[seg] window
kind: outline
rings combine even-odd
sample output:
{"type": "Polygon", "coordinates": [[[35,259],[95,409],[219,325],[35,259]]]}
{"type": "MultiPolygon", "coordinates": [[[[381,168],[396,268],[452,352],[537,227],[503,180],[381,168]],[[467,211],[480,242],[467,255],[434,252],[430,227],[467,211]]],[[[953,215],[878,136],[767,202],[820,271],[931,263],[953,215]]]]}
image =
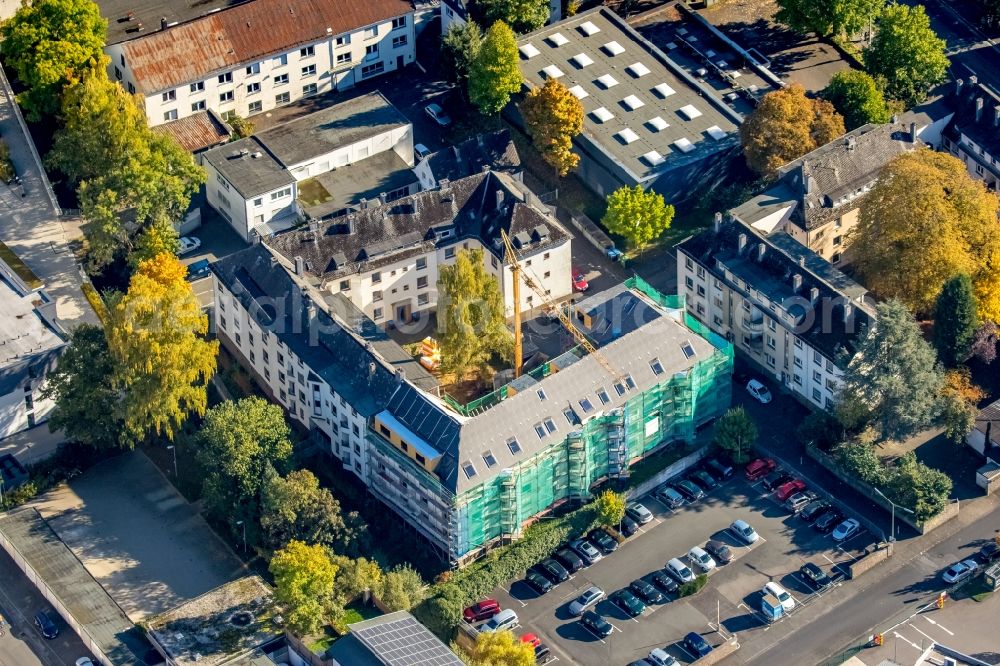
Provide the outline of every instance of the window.
{"type": "Polygon", "coordinates": [[[681,345],[681,349],[685,357],[689,359],[695,356],[695,351],[692,345],[687,340],[681,345]]]}
{"type": "Polygon", "coordinates": [[[206,103],[203,99],[199,101],[195,102],[191,105],[192,112],[196,112],[201,111],[206,109],[206,103]]]}
{"type": "Polygon", "coordinates": [[[373,290],[373,299],[372,297],[373,302],[381,302],[383,299],[383,292],[379,290],[375,290],[374,292],[373,290]]]}
{"type": "Polygon", "coordinates": [[[579,401],[579,404],[584,413],[587,414],[591,412],[594,408],[592,403],[589,398],[584,398],[579,401]]]}
{"type": "Polygon", "coordinates": [[[550,278],[551,274],[551,272],[550,271],[546,271],[543,276],[543,280],[544,279],[550,278]]]}
{"type": "Polygon", "coordinates": [[[284,197],[291,196],[292,192],[291,186],[289,186],[277,191],[271,193],[270,197],[273,202],[284,197]]]}
{"type": "Polygon", "coordinates": [[[775,357],[769,354],[766,354],[766,360],[768,365],[772,367],[774,367],[776,362],[775,357]]]}
{"type": "Polygon", "coordinates": [[[286,104],[290,101],[290,93],[285,92],[275,96],[275,102],[277,105],[286,104]]]}
{"type": "Polygon", "coordinates": [[[842,242],[842,236],[835,236],[833,239],[833,244],[836,248],[837,247],[841,246],[842,242]]]}
{"type": "Polygon", "coordinates": [[[260,207],[263,203],[263,198],[255,198],[252,203],[254,207],[260,207]]]}
{"type": "Polygon", "coordinates": [[[636,389],[636,385],[631,375],[625,375],[624,380],[626,385],[629,390],[633,390],[636,389]]]}
{"type": "Polygon", "coordinates": [[[378,57],[379,49],[377,44],[366,45],[366,59],[370,60],[378,57]]]}
{"type": "Polygon", "coordinates": [[[170,110],[164,113],[164,121],[170,121],[178,119],[178,113],[176,109],[170,110]]]}
{"type": "Polygon", "coordinates": [[[352,53],[348,52],[344,52],[346,53],[337,54],[336,58],[336,62],[339,64],[349,63],[352,62],[352,53]]]}
{"type": "Polygon", "coordinates": [[[818,383],[821,383],[822,379],[822,375],[821,375],[820,371],[814,371],[813,374],[813,380],[818,383]]]}
{"type": "Polygon", "coordinates": [[[373,38],[378,36],[378,25],[372,27],[364,29],[364,38],[367,39],[373,38]]]}
{"type": "Polygon", "coordinates": [[[228,91],[223,93],[219,95],[220,103],[232,102],[234,98],[234,94],[233,91],[228,91]]]}
{"type": "Polygon", "coordinates": [[[507,440],[507,444],[508,448],[513,455],[517,455],[521,450],[520,445],[516,438],[512,438],[507,440]]]}
{"type": "Polygon", "coordinates": [[[802,368],[803,363],[800,357],[796,356],[793,361],[795,366],[799,368],[802,368]]]}
{"type": "Polygon", "coordinates": [[[189,89],[191,93],[203,92],[205,88],[204,82],[198,82],[190,84],[189,89]]]}
{"type": "Polygon", "coordinates": [[[445,249],[445,259],[449,259],[454,258],[455,254],[455,249],[452,247],[450,247],[445,249]]]}
{"type": "Polygon", "coordinates": [[[406,16],[403,16],[392,19],[392,25],[391,29],[394,30],[402,28],[406,26],[406,16]]]}
{"type": "Polygon", "coordinates": [[[776,323],[774,319],[768,318],[767,323],[769,330],[774,331],[776,330],[776,323]]]}
{"type": "Polygon", "coordinates": [[[693,279],[689,276],[685,276],[685,284],[688,289],[693,289],[694,285],[693,279]]]}
{"type": "Polygon", "coordinates": [[[619,382],[614,382],[614,388],[616,392],[620,396],[624,396],[626,389],[623,383],[619,382]]]}
{"type": "Polygon", "coordinates": [[[714,315],[713,318],[714,325],[717,327],[721,327],[723,325],[723,321],[721,317],[718,315],[714,315]]]}
{"type": "Polygon", "coordinates": [[[115,65],[114,72],[115,70],[115,75],[117,80],[122,80],[122,74],[120,69],[116,66],[115,65]]]}
{"type": "Polygon", "coordinates": [[[384,63],[380,61],[372,65],[366,66],[362,68],[362,78],[365,78],[380,74],[380,73],[384,72],[384,63]]]}
{"type": "Polygon", "coordinates": [[[218,84],[232,83],[232,73],[230,72],[218,75],[218,84]]]}
{"type": "Polygon", "coordinates": [[[488,450],[483,453],[483,458],[488,468],[490,468],[496,465],[497,461],[495,457],[490,450],[488,450]]]}
{"type": "Polygon", "coordinates": [[[426,464],[426,459],[421,454],[417,453],[415,453],[415,459],[419,464],[424,465],[426,464]]]}
{"type": "Polygon", "coordinates": [[[380,272],[375,272],[371,274],[371,280],[373,284],[377,284],[381,283],[381,276],[380,272]]]}
{"type": "Polygon", "coordinates": [[[542,423],[536,423],[534,426],[535,431],[539,439],[543,439],[547,434],[547,433],[542,423]]]}
{"type": "Polygon", "coordinates": [[[401,35],[393,38],[392,43],[392,47],[396,49],[406,46],[408,40],[406,35],[401,35]]]}
{"type": "Polygon", "coordinates": [[[794,346],[799,349],[802,349],[803,344],[802,343],[801,339],[797,338],[795,338],[794,342],[794,346]]]}
{"type": "Polygon", "coordinates": [[[315,46],[308,46],[300,49],[300,58],[304,58],[311,57],[315,55],[315,46]]]}
{"type": "Polygon", "coordinates": [[[246,67],[246,75],[255,75],[260,73],[260,63],[254,63],[246,67]]]}
{"type": "Polygon", "coordinates": [[[287,73],[281,74],[275,76],[273,80],[274,85],[283,85],[288,83],[289,78],[287,73]]]}
{"type": "Polygon", "coordinates": [[[818,403],[821,401],[821,394],[819,389],[815,388],[812,391],[812,399],[818,403]]]}
{"type": "Polygon", "coordinates": [[[773,336],[769,335],[767,335],[767,343],[768,347],[772,349],[776,349],[776,340],[773,336]]]}
{"type": "Polygon", "coordinates": [[[416,270],[421,270],[426,268],[427,263],[426,258],[422,257],[416,259],[416,267],[415,265],[416,270]]]}
{"type": "Polygon", "coordinates": [[[318,84],[314,83],[303,86],[302,91],[303,96],[308,96],[315,95],[318,90],[318,84]]]}
{"type": "Polygon", "coordinates": [[[417,301],[417,305],[427,305],[429,302],[429,294],[425,292],[425,293],[418,294],[417,301]]]}
{"type": "Polygon", "coordinates": [[[135,94],[135,88],[134,86],[130,81],[127,86],[128,92],[131,94],[135,94]]]}
{"type": "Polygon", "coordinates": [[[377,321],[382,319],[383,317],[383,312],[382,308],[375,308],[373,311],[373,319],[377,321]]]}
{"type": "Polygon", "coordinates": [[[802,384],[802,380],[801,375],[797,374],[793,374],[793,380],[796,385],[800,385],[802,384]]]}
{"type": "Polygon", "coordinates": [[[303,77],[312,76],[316,74],[316,64],[311,64],[301,69],[301,74],[303,77]]]}
{"type": "Polygon", "coordinates": [[[125,58],[123,52],[120,56],[120,62],[123,67],[125,66],[125,58]]]}
{"type": "Polygon", "coordinates": [[[537,389],[536,393],[540,401],[544,401],[547,400],[547,395],[544,390],[545,389],[537,389]]]}
{"type": "Polygon", "coordinates": [[[656,376],[663,374],[664,369],[661,363],[658,358],[655,358],[650,361],[650,366],[653,372],[656,376]]]}
{"type": "Polygon", "coordinates": [[[546,429],[549,434],[551,434],[557,431],[557,428],[553,420],[548,416],[543,422],[546,429]]]}
{"type": "Polygon", "coordinates": [[[340,290],[343,291],[349,291],[350,287],[350,285],[349,280],[342,280],[340,283],[340,290]]]}
{"type": "Polygon", "coordinates": [[[163,102],[170,102],[176,100],[176,90],[171,90],[162,93],[161,98],[163,102]]]}
{"type": "Polygon", "coordinates": [[[468,479],[475,477],[477,473],[475,468],[471,462],[472,461],[465,461],[462,465],[463,471],[468,479]]]}
{"type": "Polygon", "coordinates": [[[336,46],[339,47],[345,46],[350,44],[350,35],[345,35],[336,38],[335,43],[336,46]]]}
{"type": "Polygon", "coordinates": [[[230,187],[229,183],[218,173],[216,173],[216,179],[218,184],[222,186],[225,190],[229,191],[230,187]]]}
{"type": "Polygon", "coordinates": [[[246,94],[250,95],[259,93],[261,89],[261,84],[256,82],[246,85],[246,94]]]}
{"type": "Polygon", "coordinates": [[[597,397],[601,400],[602,404],[606,404],[610,403],[610,397],[606,390],[602,388],[597,391],[597,397]]]}
{"type": "Polygon", "coordinates": [[[426,288],[428,285],[428,280],[427,276],[419,276],[417,279],[417,287],[418,289],[422,288],[426,288]]]}
{"type": "Polygon", "coordinates": [[[249,104],[248,109],[248,114],[253,114],[258,113],[262,111],[262,101],[257,100],[249,104]]]}
{"type": "Polygon", "coordinates": [[[565,417],[571,426],[578,426],[582,424],[582,422],[579,417],[572,408],[566,408],[563,412],[565,417]]]}
{"type": "Polygon", "coordinates": [[[287,65],[287,54],[282,54],[272,59],[272,67],[278,67],[287,65]]]}

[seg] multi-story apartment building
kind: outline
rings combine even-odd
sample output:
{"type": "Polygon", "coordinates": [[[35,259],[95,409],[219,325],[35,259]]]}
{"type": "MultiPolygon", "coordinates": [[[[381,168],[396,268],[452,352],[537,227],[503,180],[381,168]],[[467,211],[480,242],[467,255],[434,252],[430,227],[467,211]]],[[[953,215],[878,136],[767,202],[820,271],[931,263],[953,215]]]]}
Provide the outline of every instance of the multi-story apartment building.
{"type": "Polygon", "coordinates": [[[256,245],[212,264],[218,336],[253,372],[271,396],[312,433],[326,452],[359,477],[371,492],[452,563],[462,563],[500,539],[517,538],[524,525],[563,501],[588,497],[594,485],[604,479],[626,475],[630,462],[675,440],[692,440],[697,426],[721,414],[730,401],[732,346],[683,313],[675,304],[638,280],[577,304],[572,314],[598,347],[603,361],[575,347],[477,402],[473,409],[445,396],[437,382],[343,295],[319,290],[304,276],[289,269],[263,245],[256,245]]]}
{"type": "Polygon", "coordinates": [[[408,120],[378,92],[372,92],[301,117],[246,138],[206,151],[199,156],[206,171],[206,200],[248,242],[255,236],[267,236],[292,226],[305,218],[316,219],[337,215],[368,198],[392,200],[418,190],[417,178],[411,171],[414,164],[412,128],[408,120]]]}
{"type": "Polygon", "coordinates": [[[896,157],[919,146],[916,124],[889,123],[882,125],[864,125],[780,168],[778,172],[778,181],[774,186],[730,211],[732,216],[763,233],[784,232],[832,264],[849,263],[848,244],[849,232],[857,225],[861,202],[874,183],[883,167],[896,157]]]}
{"type": "Polygon", "coordinates": [[[687,311],[715,332],[733,342],[734,347],[801,400],[818,407],[828,408],[832,405],[846,368],[862,335],[874,320],[874,314],[865,301],[866,290],[784,231],[764,235],[736,220],[724,221],[717,215],[715,227],[678,244],[677,272],[679,289],[685,295],[687,311]]]}
{"type": "MultiPolygon", "coordinates": [[[[499,280],[509,316],[513,315],[513,289],[511,268],[505,261],[500,231],[508,233],[520,255],[519,264],[553,302],[571,295],[571,235],[523,184],[508,174],[487,170],[452,182],[442,178],[436,189],[421,192],[390,202],[370,201],[363,208],[343,216],[312,223],[307,227],[277,235],[264,241],[287,266],[325,294],[342,294],[380,326],[405,327],[415,331],[426,323],[428,313],[436,309],[438,299],[437,282],[440,267],[451,263],[460,249],[483,249],[484,269],[499,280]]],[[[521,311],[544,305],[529,289],[521,288],[521,311]]]]}
{"type": "Polygon", "coordinates": [[[411,3],[398,0],[252,0],[172,25],[165,18],[157,31],[145,26],[123,41],[111,42],[104,49],[110,59],[108,75],[144,98],[147,120],[153,126],[213,109],[224,118],[253,116],[302,98],[334,90],[342,90],[415,61],[414,9],[411,3]]]}
{"type": "Polygon", "coordinates": [[[507,129],[485,134],[481,134],[454,145],[446,147],[417,161],[413,172],[423,190],[435,189],[440,179],[455,181],[482,171],[485,166],[496,172],[508,173],[520,181],[522,172],[520,157],[507,129]]]}
{"type": "Polygon", "coordinates": [[[954,115],[943,132],[941,148],[963,161],[972,177],[984,181],[989,189],[996,191],[1000,188],[1000,95],[972,74],[967,80],[958,79],[955,83],[954,115]]]}

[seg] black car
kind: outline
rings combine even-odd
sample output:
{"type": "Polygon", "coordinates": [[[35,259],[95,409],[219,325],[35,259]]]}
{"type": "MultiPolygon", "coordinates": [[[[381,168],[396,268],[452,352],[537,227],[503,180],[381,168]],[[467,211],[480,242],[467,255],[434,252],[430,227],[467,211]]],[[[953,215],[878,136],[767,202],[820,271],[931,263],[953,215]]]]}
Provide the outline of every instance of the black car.
{"type": "Polygon", "coordinates": [[[666,597],[648,581],[640,578],[630,583],[629,588],[630,590],[648,603],[653,604],[661,604],[667,601],[666,597]]]}
{"type": "Polygon", "coordinates": [[[677,592],[678,584],[674,578],[662,570],[658,570],[650,575],[649,578],[654,585],[665,593],[672,594],[677,592]]]}
{"type": "Polygon", "coordinates": [[[210,261],[207,259],[201,259],[201,260],[194,262],[187,266],[187,274],[185,278],[188,281],[193,282],[204,278],[210,276],[210,261]]]}
{"type": "Polygon", "coordinates": [[[556,560],[560,562],[566,569],[572,573],[576,573],[585,567],[584,562],[579,555],[568,547],[563,547],[556,551],[554,556],[556,560]]]}
{"type": "Polygon", "coordinates": [[[726,461],[719,458],[709,458],[705,463],[705,469],[716,478],[720,482],[730,478],[734,473],[734,467],[726,461]]]}
{"type": "Polygon", "coordinates": [[[823,499],[818,499],[811,502],[801,509],[798,515],[808,523],[811,523],[815,521],[824,513],[830,509],[831,505],[823,499]]]}
{"type": "Polygon", "coordinates": [[[702,487],[706,491],[710,491],[716,488],[718,485],[714,478],[709,474],[701,469],[692,473],[689,478],[698,485],[702,487]]]}
{"type": "Polygon", "coordinates": [[[547,578],[536,571],[528,570],[525,578],[525,582],[536,591],[540,594],[544,594],[550,591],[553,587],[553,583],[547,578]]]}
{"type": "Polygon", "coordinates": [[[781,472],[773,477],[764,479],[763,484],[766,490],[771,491],[790,481],[794,480],[793,476],[785,472],[781,472]]]}
{"type": "Polygon", "coordinates": [[[541,574],[554,584],[558,584],[569,579],[570,573],[559,562],[552,558],[546,558],[533,567],[537,572],[541,574]]]}
{"type": "Polygon", "coordinates": [[[45,611],[39,611],[34,618],[34,623],[43,637],[50,640],[56,638],[60,632],[54,622],[45,611]]]}
{"type": "Polygon", "coordinates": [[[608,532],[601,528],[595,528],[588,533],[587,538],[599,549],[606,555],[616,551],[618,547],[618,542],[608,532]]]}
{"type": "Polygon", "coordinates": [[[976,555],[976,558],[984,565],[989,564],[1000,559],[1000,544],[994,541],[992,541],[984,545],[976,555]]]}
{"type": "Polygon", "coordinates": [[[605,638],[611,634],[613,630],[612,625],[605,620],[601,615],[593,611],[585,611],[580,618],[580,622],[583,626],[596,635],[601,638],[605,638]]]}
{"type": "Polygon", "coordinates": [[[690,501],[696,501],[702,499],[704,496],[704,492],[698,485],[687,479],[683,479],[676,482],[673,487],[690,501]]]}
{"type": "Polygon", "coordinates": [[[830,532],[839,524],[844,520],[845,516],[841,511],[835,508],[831,508],[819,517],[813,524],[814,528],[821,533],[826,534],[830,532]]]}
{"type": "Polygon", "coordinates": [[[684,639],[684,645],[687,650],[698,658],[708,655],[712,650],[711,645],[699,634],[695,632],[689,632],[684,639]]]}
{"type": "Polygon", "coordinates": [[[629,537],[635,534],[639,528],[639,524],[632,518],[626,514],[620,522],[620,531],[623,536],[629,537]]]}
{"type": "Polygon", "coordinates": [[[645,604],[630,590],[623,589],[610,594],[609,601],[630,617],[636,617],[642,614],[645,609],[645,604]]]}
{"type": "Polygon", "coordinates": [[[718,564],[729,564],[733,559],[733,554],[728,545],[720,541],[714,539],[707,542],[705,549],[718,564]]]}
{"type": "Polygon", "coordinates": [[[808,562],[800,568],[799,572],[802,577],[811,588],[816,591],[822,590],[832,584],[831,579],[824,573],[820,567],[810,562],[808,562]]]}

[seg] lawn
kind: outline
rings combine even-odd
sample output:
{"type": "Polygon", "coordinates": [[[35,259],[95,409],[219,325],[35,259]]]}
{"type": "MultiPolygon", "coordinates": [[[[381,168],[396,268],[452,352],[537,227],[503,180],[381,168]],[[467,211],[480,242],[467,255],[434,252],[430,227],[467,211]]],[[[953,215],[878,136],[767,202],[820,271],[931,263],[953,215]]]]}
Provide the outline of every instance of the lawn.
{"type": "Polygon", "coordinates": [[[631,487],[637,486],[644,482],[689,453],[686,447],[680,441],[669,444],[659,451],[634,464],[631,468],[628,482],[631,487]]]}
{"type": "Polygon", "coordinates": [[[316,178],[311,178],[303,181],[298,184],[299,194],[298,199],[308,206],[313,206],[325,203],[332,198],[330,194],[316,178]]]}

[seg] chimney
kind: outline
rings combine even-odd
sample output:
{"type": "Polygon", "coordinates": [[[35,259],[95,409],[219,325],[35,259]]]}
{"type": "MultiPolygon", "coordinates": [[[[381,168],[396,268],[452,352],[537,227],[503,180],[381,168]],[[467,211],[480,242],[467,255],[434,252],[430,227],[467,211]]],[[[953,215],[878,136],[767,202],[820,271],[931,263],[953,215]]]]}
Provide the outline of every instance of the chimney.
{"type": "Polygon", "coordinates": [[[843,321],[845,324],[848,323],[852,313],[852,306],[849,302],[845,302],[843,306],[843,321]]]}
{"type": "Polygon", "coordinates": [[[387,195],[384,191],[379,194],[379,199],[381,204],[384,205],[387,203],[387,195]]]}
{"type": "Polygon", "coordinates": [[[501,210],[504,202],[505,192],[501,189],[497,189],[496,194],[496,210],[501,210]]]}
{"type": "Polygon", "coordinates": [[[439,182],[439,187],[442,193],[450,191],[450,183],[449,179],[445,178],[441,178],[439,182]]]}
{"type": "Polygon", "coordinates": [[[164,30],[168,27],[168,23],[166,18],[161,16],[160,21],[160,30],[164,30]]]}
{"type": "Polygon", "coordinates": [[[1000,126],[1000,105],[998,105],[993,108],[994,113],[993,120],[994,127],[1000,126]]]}
{"type": "Polygon", "coordinates": [[[958,79],[955,83],[955,95],[960,96],[962,92],[964,83],[963,79],[958,79]]]}
{"type": "Polygon", "coordinates": [[[846,144],[849,151],[853,151],[856,147],[856,137],[852,136],[848,136],[846,144]]]}
{"type": "Polygon", "coordinates": [[[805,173],[803,178],[805,193],[808,194],[812,194],[816,188],[815,178],[809,173],[805,173]]]}
{"type": "Polygon", "coordinates": [[[484,173],[488,173],[492,170],[489,164],[484,164],[480,170],[484,173]]]}
{"type": "Polygon", "coordinates": [[[305,295],[304,300],[305,308],[308,322],[313,322],[316,318],[317,312],[317,308],[315,304],[312,299],[305,295]]]}
{"type": "Polygon", "coordinates": [[[738,253],[741,255],[747,243],[747,236],[744,232],[738,235],[738,253]]]}
{"type": "Polygon", "coordinates": [[[395,375],[398,382],[402,384],[405,379],[405,371],[401,368],[396,368],[395,375]]]}
{"type": "Polygon", "coordinates": [[[315,234],[318,230],[318,224],[317,220],[311,219],[308,224],[308,228],[310,232],[315,234]]]}
{"type": "Polygon", "coordinates": [[[757,247],[757,261],[762,261],[766,251],[766,245],[763,243],[759,243],[757,247]]]}
{"type": "Polygon", "coordinates": [[[798,264],[801,268],[805,266],[805,258],[804,256],[800,256],[798,260],[798,264]]]}
{"type": "Polygon", "coordinates": [[[798,293],[802,286],[802,274],[794,274],[791,281],[793,292],[798,293]]]}
{"type": "Polygon", "coordinates": [[[304,261],[303,257],[299,256],[294,256],[295,275],[304,275],[304,261]]]}
{"type": "Polygon", "coordinates": [[[911,122],[909,125],[909,138],[910,142],[915,144],[917,141],[917,131],[916,127],[917,127],[915,122],[911,122]]]}
{"type": "Polygon", "coordinates": [[[819,297],[819,289],[813,286],[810,290],[809,299],[812,304],[816,303],[819,297]]]}
{"type": "Polygon", "coordinates": [[[976,99],[975,106],[975,120],[978,124],[981,121],[984,104],[984,97],[980,97],[976,99]]]}
{"type": "Polygon", "coordinates": [[[361,210],[365,210],[368,209],[368,202],[367,198],[362,197],[359,202],[360,208],[361,210]]]}
{"type": "Polygon", "coordinates": [[[716,212],[714,216],[714,231],[717,235],[720,230],[722,221],[722,217],[723,217],[721,212],[716,212]]]}

